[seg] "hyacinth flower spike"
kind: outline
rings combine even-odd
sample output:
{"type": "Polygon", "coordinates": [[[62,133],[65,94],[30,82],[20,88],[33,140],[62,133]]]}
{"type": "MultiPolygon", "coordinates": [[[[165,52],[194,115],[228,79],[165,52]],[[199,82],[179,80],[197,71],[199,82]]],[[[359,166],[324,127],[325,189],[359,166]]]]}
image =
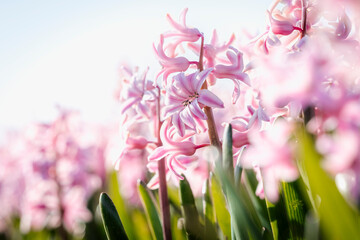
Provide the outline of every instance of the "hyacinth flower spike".
{"type": "Polygon", "coordinates": [[[201,87],[212,70],[212,67],[201,72],[196,72],[187,76],[183,73],[176,75],[173,80],[173,84],[169,85],[166,90],[166,105],[164,109],[165,118],[172,117],[173,124],[177,129],[180,136],[184,136],[186,127],[195,130],[198,124],[203,120],[208,119],[201,107],[206,106],[217,108],[223,108],[224,106],[223,102],[213,93],[206,89],[201,89],[201,87]]]}

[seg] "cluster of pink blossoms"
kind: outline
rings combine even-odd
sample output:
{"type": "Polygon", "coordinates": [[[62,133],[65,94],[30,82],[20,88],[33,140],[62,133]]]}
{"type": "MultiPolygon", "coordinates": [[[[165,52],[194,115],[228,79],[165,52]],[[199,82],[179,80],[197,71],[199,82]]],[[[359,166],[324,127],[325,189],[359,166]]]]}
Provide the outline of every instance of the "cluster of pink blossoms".
{"type": "MultiPolygon", "coordinates": [[[[205,85],[215,85],[217,79],[229,79],[234,83],[233,98],[234,104],[240,97],[240,85],[249,86],[249,77],[244,71],[243,58],[242,53],[231,45],[235,39],[233,35],[228,42],[220,44],[215,30],[210,44],[205,44],[203,35],[197,28],[191,28],[186,25],[186,18],[187,8],[182,13],[178,23],[169,14],[167,18],[173,29],[161,35],[159,44],[153,48],[163,68],[155,78],[159,80],[150,81],[146,77],[146,73],[141,74],[137,72],[133,73],[129,68],[123,67],[120,95],[122,108],[123,150],[115,165],[120,166],[122,162],[127,161],[127,154],[136,151],[143,151],[142,158],[148,160],[148,169],[155,174],[148,184],[149,188],[157,188],[159,183],[157,168],[157,161],[166,158],[166,173],[168,178],[181,179],[181,173],[187,174],[201,170],[201,176],[208,177],[207,162],[200,152],[202,148],[211,145],[206,135],[208,115],[204,112],[204,107],[221,109],[225,107],[224,102],[205,85]],[[195,54],[196,58],[190,60],[186,57],[178,55],[185,46],[195,54]]],[[[198,181],[200,186],[203,181],[198,181]]]]}
{"type": "Polygon", "coordinates": [[[358,114],[354,109],[359,107],[359,71],[356,66],[360,63],[359,52],[359,22],[355,14],[351,15],[348,10],[358,6],[355,2],[327,1],[289,1],[283,2],[275,1],[269,12],[271,19],[269,29],[265,35],[271,36],[271,41],[262,41],[258,39],[253,43],[257,50],[249,57],[255,62],[253,82],[266,112],[269,113],[275,109],[288,109],[287,113],[282,115],[283,119],[277,121],[263,131],[249,134],[250,144],[245,154],[243,162],[245,166],[258,166],[263,179],[264,189],[258,193],[265,194],[271,200],[277,200],[278,180],[288,181],[295,180],[298,174],[294,161],[295,142],[293,138],[294,125],[300,118],[301,113],[305,114],[300,120],[306,122],[308,131],[315,135],[317,150],[324,156],[323,167],[330,173],[334,175],[350,199],[355,202],[359,201],[360,174],[359,129],[358,114]]]}
{"type": "MultiPolygon", "coordinates": [[[[199,169],[204,172],[201,176],[207,177],[211,166],[207,161],[202,149],[211,144],[206,132],[215,131],[221,136],[225,123],[232,123],[233,130],[234,161],[246,168],[252,168],[258,175],[259,184],[257,194],[274,202],[278,200],[279,182],[284,181],[295,181],[299,175],[295,160],[296,142],[293,135],[296,123],[306,122],[308,131],[315,135],[317,148],[324,158],[323,165],[325,169],[345,183],[346,193],[353,201],[360,201],[360,140],[359,129],[360,125],[359,78],[359,17],[350,9],[359,9],[359,5],[356,1],[274,0],[267,12],[268,24],[265,32],[245,43],[236,41],[233,34],[227,41],[221,42],[215,30],[208,44],[205,36],[196,28],[189,27],[186,22],[187,8],[182,12],[177,22],[169,14],[167,18],[173,30],[161,34],[159,43],[153,46],[162,68],[153,81],[147,80],[146,73],[141,75],[126,71],[130,74],[122,82],[123,127],[125,128],[123,152],[117,162],[127,161],[125,156],[133,151],[142,151],[141,159],[148,159],[148,169],[155,174],[148,184],[152,188],[158,187],[157,161],[165,157],[167,178],[182,179],[181,173],[188,174],[199,169]],[[226,82],[232,83],[232,94],[227,93],[230,89],[226,82]],[[195,57],[188,60],[190,50],[195,57]]],[[[198,181],[194,186],[203,182],[198,181]]]]}
{"type": "Polygon", "coordinates": [[[82,234],[84,230],[84,224],[93,217],[87,206],[88,200],[94,193],[102,188],[106,177],[105,162],[107,139],[104,129],[96,129],[82,123],[76,113],[61,110],[60,115],[56,120],[48,124],[33,124],[29,126],[22,132],[10,134],[5,145],[0,147],[0,161],[1,165],[0,174],[0,201],[2,208],[0,212],[0,231],[6,230],[15,215],[20,218],[20,229],[24,234],[32,230],[37,231],[45,228],[49,229],[62,228],[73,235],[82,234]]]}

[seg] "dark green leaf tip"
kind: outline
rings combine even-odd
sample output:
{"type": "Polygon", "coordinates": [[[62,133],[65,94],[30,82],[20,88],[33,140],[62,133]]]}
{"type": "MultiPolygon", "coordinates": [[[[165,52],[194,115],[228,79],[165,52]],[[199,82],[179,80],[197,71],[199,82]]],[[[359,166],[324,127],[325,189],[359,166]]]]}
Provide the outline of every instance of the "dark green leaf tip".
{"type": "Polygon", "coordinates": [[[103,193],[100,194],[99,202],[101,215],[107,237],[110,240],[121,239],[127,240],[128,238],[125,231],[113,202],[107,194],[103,192],[103,193]]]}

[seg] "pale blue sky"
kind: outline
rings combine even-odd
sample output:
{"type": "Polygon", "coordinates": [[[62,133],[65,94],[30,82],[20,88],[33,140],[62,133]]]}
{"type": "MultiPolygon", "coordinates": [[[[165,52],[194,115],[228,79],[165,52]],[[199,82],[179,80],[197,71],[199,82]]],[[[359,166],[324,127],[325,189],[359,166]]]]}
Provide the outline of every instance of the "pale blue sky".
{"type": "Polygon", "coordinates": [[[157,40],[160,33],[170,28],[165,18],[167,12],[177,19],[183,8],[188,7],[188,24],[198,28],[209,38],[213,28],[217,29],[221,39],[226,40],[232,32],[240,32],[241,28],[256,29],[262,27],[265,22],[265,12],[271,0],[203,1],[140,1],[108,0],[101,1],[87,0],[64,0],[60,1],[50,0],[26,1],[10,0],[0,2],[0,135],[9,127],[20,127],[32,121],[47,121],[54,117],[56,113],[54,106],[57,104],[82,111],[85,118],[97,121],[112,119],[117,106],[113,102],[112,95],[117,79],[117,68],[121,62],[127,61],[144,68],[149,65],[154,73],[160,69],[153,54],[152,43],[157,40]]]}

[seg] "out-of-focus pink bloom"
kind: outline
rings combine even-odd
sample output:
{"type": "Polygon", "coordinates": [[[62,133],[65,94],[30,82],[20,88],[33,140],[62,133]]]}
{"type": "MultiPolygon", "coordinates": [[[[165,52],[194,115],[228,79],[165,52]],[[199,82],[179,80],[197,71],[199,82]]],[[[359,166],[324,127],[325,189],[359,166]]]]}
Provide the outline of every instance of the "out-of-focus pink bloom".
{"type": "Polygon", "coordinates": [[[68,232],[72,233],[76,235],[83,233],[85,227],[85,223],[91,220],[92,216],[90,211],[87,208],[87,198],[84,191],[81,187],[75,187],[65,193],[62,199],[63,213],[63,219],[64,225],[68,232]]]}
{"type": "Polygon", "coordinates": [[[124,141],[124,145],[121,151],[120,155],[117,159],[114,165],[115,166],[115,170],[119,170],[119,167],[120,163],[124,157],[124,153],[125,154],[129,151],[138,149],[139,150],[144,150],[148,144],[150,142],[144,137],[140,136],[134,137],[129,137],[130,133],[128,133],[124,141]]]}
{"type": "Polygon", "coordinates": [[[359,150],[360,140],[360,136],[352,129],[338,129],[335,133],[331,135],[325,134],[319,137],[316,142],[318,151],[324,155],[325,155],[325,160],[323,163],[325,169],[334,175],[338,173],[344,172],[349,169],[353,166],[355,161],[358,161],[360,154],[359,150]]]}
{"type": "Polygon", "coordinates": [[[279,186],[280,181],[285,181],[287,182],[296,180],[298,176],[298,171],[294,162],[292,145],[289,144],[289,139],[293,130],[291,126],[284,121],[278,120],[275,124],[268,129],[263,131],[251,131],[248,136],[249,136],[250,145],[245,149],[242,161],[242,165],[247,168],[252,168],[257,165],[260,169],[262,174],[265,194],[270,202],[275,202],[278,200],[279,186]]]}
{"type": "Polygon", "coordinates": [[[59,199],[57,193],[58,189],[55,182],[51,181],[39,181],[39,179],[33,178],[27,181],[26,191],[23,196],[23,201],[21,209],[21,213],[20,230],[25,233],[33,229],[38,231],[46,227],[52,228],[59,227],[61,219],[60,218],[59,199]]]}
{"type": "Polygon", "coordinates": [[[146,71],[139,77],[134,75],[131,81],[125,85],[123,87],[121,94],[122,101],[121,104],[121,113],[123,114],[131,108],[135,109],[138,114],[147,119],[149,119],[151,114],[151,104],[157,99],[157,94],[155,88],[151,82],[146,79],[147,71],[146,71]]]}
{"type": "Polygon", "coordinates": [[[265,56],[258,62],[257,69],[261,75],[257,78],[258,88],[261,94],[262,103],[267,107],[284,107],[293,99],[294,99],[301,104],[310,101],[310,93],[317,89],[316,84],[319,84],[319,78],[312,82],[312,68],[307,61],[311,61],[314,59],[310,59],[305,60],[303,55],[291,55],[286,53],[287,50],[282,49],[278,49],[267,56],[265,56]]]}
{"type": "Polygon", "coordinates": [[[24,163],[22,157],[27,154],[27,148],[22,135],[18,133],[9,133],[7,136],[5,145],[1,146],[0,147],[0,204],[1,208],[0,213],[0,232],[7,231],[5,230],[9,228],[8,224],[12,222],[12,217],[20,215],[21,208],[25,187],[26,176],[24,173],[24,163]]]}
{"type": "Polygon", "coordinates": [[[268,122],[270,122],[270,118],[269,117],[266,113],[261,105],[259,104],[257,108],[258,109],[255,109],[250,105],[247,106],[247,108],[251,115],[252,115],[248,123],[248,124],[247,128],[251,128],[255,123],[255,125],[259,124],[260,128],[263,121],[268,122]]]}
{"type": "Polygon", "coordinates": [[[238,100],[240,93],[240,85],[239,81],[240,81],[248,85],[250,85],[250,81],[248,76],[247,74],[243,72],[244,67],[242,53],[240,52],[236,49],[230,46],[229,48],[233,51],[227,51],[227,57],[232,65],[227,65],[219,64],[214,67],[213,73],[215,77],[220,78],[226,78],[231,79],[234,83],[234,89],[232,97],[234,103],[238,100]]]}
{"type": "Polygon", "coordinates": [[[256,178],[258,182],[258,185],[256,189],[255,193],[259,198],[264,199],[265,197],[264,186],[260,168],[258,166],[254,166],[254,168],[253,169],[256,174],[256,178]]]}
{"type": "MultiPolygon", "coordinates": [[[[15,157],[21,160],[21,165],[16,172],[22,174],[23,182],[19,181],[16,188],[22,191],[18,199],[12,202],[18,205],[17,214],[20,218],[20,228],[22,232],[26,233],[32,230],[40,230],[44,228],[58,228],[62,223],[71,233],[81,234],[84,228],[77,224],[90,219],[91,215],[87,208],[87,201],[94,192],[102,186],[105,174],[104,149],[107,143],[92,128],[78,121],[75,113],[60,109],[60,117],[48,124],[33,124],[24,131],[19,140],[24,147],[22,154],[18,157],[13,153],[8,157],[15,157]],[[80,195],[74,193],[81,190],[80,195]]],[[[0,170],[0,183],[2,174],[0,170]]],[[[2,189],[0,189],[0,195],[2,195],[2,189]]]]}
{"type": "Polygon", "coordinates": [[[166,55],[163,49],[164,49],[164,38],[162,34],[160,38],[160,44],[159,42],[157,49],[154,44],[153,47],[156,54],[163,69],[157,74],[156,79],[162,74],[163,74],[163,86],[165,86],[168,84],[167,81],[168,77],[171,73],[180,72],[186,71],[189,67],[191,63],[196,63],[194,62],[190,62],[187,58],[183,57],[177,57],[171,58],[166,55]]]}
{"type": "Polygon", "coordinates": [[[146,150],[142,149],[133,149],[130,151],[126,151],[122,156],[119,162],[118,169],[118,179],[121,193],[123,197],[133,205],[140,205],[140,199],[138,195],[137,188],[137,183],[138,179],[145,181],[146,179],[146,174],[147,166],[146,168],[148,154],[146,150]]]}
{"type": "Polygon", "coordinates": [[[166,90],[166,103],[164,110],[165,118],[172,117],[172,122],[177,129],[180,136],[184,136],[185,132],[186,126],[195,130],[200,121],[208,119],[202,109],[203,106],[207,106],[217,108],[223,108],[224,106],[222,101],[213,93],[206,89],[200,89],[212,70],[211,68],[200,72],[196,72],[187,76],[183,73],[177,74],[173,80],[173,84],[169,85],[166,90]]]}
{"type": "Polygon", "coordinates": [[[122,90],[123,92],[124,85],[129,84],[134,74],[134,72],[137,72],[137,66],[133,71],[132,67],[131,67],[126,64],[119,66],[119,80],[114,92],[114,96],[116,100],[121,100],[122,96],[121,97],[122,90]]]}
{"type": "Polygon", "coordinates": [[[350,33],[352,25],[350,20],[347,14],[346,15],[345,11],[341,17],[340,16],[336,27],[335,34],[335,36],[340,39],[346,39],[350,33]]]}
{"type": "Polygon", "coordinates": [[[249,131],[248,127],[248,123],[246,122],[242,119],[238,119],[231,121],[231,123],[233,130],[233,147],[238,148],[240,148],[248,144],[249,144],[248,135],[248,131],[249,131]]]}
{"type": "Polygon", "coordinates": [[[271,12],[268,12],[268,16],[270,20],[271,28],[271,30],[274,34],[287,35],[291,34],[294,30],[302,31],[302,29],[298,27],[292,25],[292,23],[288,21],[282,20],[278,20],[273,17],[271,12]]]}

